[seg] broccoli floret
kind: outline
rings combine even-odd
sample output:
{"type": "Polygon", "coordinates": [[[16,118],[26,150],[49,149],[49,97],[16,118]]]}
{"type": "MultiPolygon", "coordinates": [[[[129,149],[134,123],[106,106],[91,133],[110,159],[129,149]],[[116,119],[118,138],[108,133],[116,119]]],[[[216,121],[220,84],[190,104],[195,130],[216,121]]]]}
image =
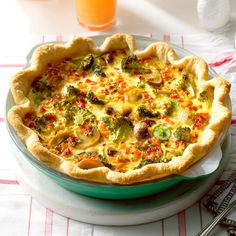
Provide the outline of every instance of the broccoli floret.
{"type": "Polygon", "coordinates": [[[81,63],[82,68],[84,71],[88,71],[92,66],[94,63],[94,58],[92,54],[90,54],[85,57],[84,58],[81,63]]]}
{"type": "Polygon", "coordinates": [[[168,102],[165,102],[163,106],[165,110],[164,114],[168,116],[172,115],[173,111],[174,112],[176,105],[176,103],[170,100],[166,101],[168,102]]]}
{"type": "Polygon", "coordinates": [[[103,70],[102,66],[98,64],[97,64],[93,66],[93,73],[97,76],[107,77],[106,76],[106,75],[103,70]]]}
{"type": "Polygon", "coordinates": [[[34,96],[34,100],[35,104],[39,104],[40,102],[46,98],[50,97],[52,92],[52,90],[51,86],[47,84],[47,82],[40,80],[36,80],[31,84],[32,90],[32,91],[35,95],[34,96]]]}
{"type": "Polygon", "coordinates": [[[70,97],[72,97],[80,95],[80,90],[79,89],[74,87],[75,86],[70,85],[67,87],[67,91],[70,97]]]}
{"type": "Polygon", "coordinates": [[[105,103],[105,102],[97,98],[95,94],[91,91],[87,93],[86,96],[87,99],[90,103],[100,105],[104,105],[105,103]]]}
{"type": "Polygon", "coordinates": [[[126,57],[122,59],[121,64],[121,68],[123,72],[127,72],[136,74],[141,73],[145,74],[146,73],[151,73],[151,70],[149,69],[143,68],[139,63],[138,59],[136,55],[133,55],[126,57]]]}
{"type": "Polygon", "coordinates": [[[160,114],[161,113],[157,112],[154,113],[146,108],[145,106],[139,106],[137,109],[137,111],[140,117],[145,118],[145,117],[154,118],[159,116],[160,114]]]}
{"type": "Polygon", "coordinates": [[[131,121],[126,117],[119,117],[113,121],[113,124],[111,128],[113,136],[112,137],[113,141],[120,142],[121,142],[125,141],[127,137],[130,137],[133,133],[133,125],[131,121]]]}
{"type": "Polygon", "coordinates": [[[199,94],[199,99],[198,97],[199,100],[204,102],[205,101],[208,99],[207,91],[206,90],[204,91],[199,94]]]}
{"type": "Polygon", "coordinates": [[[174,133],[174,137],[179,141],[184,141],[189,142],[190,140],[191,129],[188,127],[178,127],[174,133]]]}
{"type": "Polygon", "coordinates": [[[97,159],[106,167],[112,170],[116,167],[115,166],[108,162],[108,161],[104,156],[100,155],[99,155],[97,159]]]}
{"type": "Polygon", "coordinates": [[[182,74],[182,77],[179,82],[179,87],[180,85],[181,89],[187,89],[189,86],[189,80],[187,74],[182,74]]]}
{"type": "Polygon", "coordinates": [[[56,119],[55,115],[51,113],[47,113],[42,116],[40,117],[35,117],[34,121],[35,125],[35,129],[39,132],[42,132],[46,125],[47,125],[56,119]]]}
{"type": "Polygon", "coordinates": [[[114,125],[118,127],[123,125],[127,125],[131,127],[132,128],[133,128],[133,124],[129,118],[124,116],[123,116],[116,118],[114,121],[114,125]]]}
{"type": "Polygon", "coordinates": [[[38,92],[42,92],[40,93],[47,91],[45,92],[50,91],[51,91],[51,86],[48,85],[45,81],[41,80],[36,80],[31,84],[32,90],[34,93],[38,92]]]}
{"type": "Polygon", "coordinates": [[[85,123],[86,122],[91,121],[89,122],[94,122],[96,119],[95,115],[86,108],[82,108],[71,105],[69,105],[68,108],[67,108],[64,116],[68,122],[74,122],[76,119],[76,123],[79,125],[81,125],[85,123]]]}
{"type": "Polygon", "coordinates": [[[199,95],[198,99],[199,101],[207,103],[209,105],[211,105],[212,101],[213,95],[210,91],[211,90],[204,90],[206,91],[202,91],[199,95]]]}
{"type": "Polygon", "coordinates": [[[36,117],[34,120],[35,125],[35,129],[39,132],[43,131],[42,130],[47,124],[48,123],[44,116],[40,117],[36,117]]]}
{"type": "Polygon", "coordinates": [[[139,66],[138,61],[138,59],[136,55],[131,55],[133,56],[129,56],[122,59],[121,64],[121,68],[124,72],[128,72],[133,69],[137,68],[139,66]]]}
{"type": "Polygon", "coordinates": [[[65,117],[67,121],[72,122],[74,121],[74,118],[77,112],[77,110],[75,106],[70,105],[66,110],[64,117],[65,117]]]}
{"type": "Polygon", "coordinates": [[[109,116],[104,116],[100,118],[100,122],[103,123],[107,123],[105,124],[109,125],[111,124],[111,120],[109,116]]]}
{"type": "Polygon", "coordinates": [[[139,169],[146,165],[151,164],[157,163],[160,161],[156,160],[153,160],[149,158],[143,160],[133,169],[136,170],[134,169],[139,169]]]}

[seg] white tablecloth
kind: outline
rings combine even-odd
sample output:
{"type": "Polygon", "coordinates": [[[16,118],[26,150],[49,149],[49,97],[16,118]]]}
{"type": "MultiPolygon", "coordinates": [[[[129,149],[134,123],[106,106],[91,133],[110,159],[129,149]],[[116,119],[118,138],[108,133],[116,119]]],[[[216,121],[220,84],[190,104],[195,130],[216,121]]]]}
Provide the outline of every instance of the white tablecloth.
{"type": "MultiPolygon", "coordinates": [[[[17,180],[11,167],[11,162],[8,157],[10,155],[7,143],[7,132],[5,126],[4,104],[9,87],[10,76],[16,71],[22,68],[25,63],[25,57],[29,51],[34,45],[42,42],[67,40],[74,35],[15,35],[15,37],[10,37],[6,35],[1,36],[0,52],[0,97],[1,101],[0,108],[0,132],[1,154],[0,177],[0,235],[43,235],[47,236],[56,235],[108,236],[113,235],[133,235],[137,236],[150,235],[174,235],[188,236],[195,235],[206,224],[212,219],[212,214],[206,210],[202,203],[217,186],[221,185],[230,173],[236,169],[236,100],[236,51],[235,46],[222,36],[214,36],[210,34],[182,35],[162,35],[153,33],[145,36],[161,39],[165,41],[174,43],[193,52],[195,54],[202,56],[220,75],[225,77],[232,83],[231,96],[233,107],[233,113],[231,129],[232,141],[231,160],[220,178],[206,196],[187,209],[166,219],[160,220],[156,222],[144,225],[124,227],[109,227],[92,225],[74,221],[74,220],[61,216],[49,209],[46,209],[22,189],[17,180]]],[[[218,226],[217,230],[214,231],[214,235],[226,235],[226,229],[218,226]]]]}

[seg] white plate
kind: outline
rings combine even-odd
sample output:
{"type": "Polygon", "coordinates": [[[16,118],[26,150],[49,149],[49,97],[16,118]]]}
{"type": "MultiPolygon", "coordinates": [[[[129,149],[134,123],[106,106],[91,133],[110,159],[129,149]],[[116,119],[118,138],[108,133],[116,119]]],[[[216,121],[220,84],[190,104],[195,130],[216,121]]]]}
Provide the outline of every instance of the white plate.
{"type": "Polygon", "coordinates": [[[116,226],[127,225],[134,225],[152,222],[169,216],[177,213],[188,207],[200,199],[209,189],[219,177],[224,167],[227,163],[229,158],[227,154],[230,147],[230,134],[228,133],[227,137],[222,146],[223,157],[217,170],[207,178],[190,181],[185,181],[168,190],[158,194],[148,197],[132,200],[105,200],[87,197],[69,191],[61,187],[55,183],[49,178],[40,172],[34,167],[20,154],[13,143],[11,149],[13,152],[13,158],[15,165],[15,172],[22,187],[39,202],[46,207],[51,209],[57,213],[75,220],[87,223],[102,225],[112,225],[116,226]]]}

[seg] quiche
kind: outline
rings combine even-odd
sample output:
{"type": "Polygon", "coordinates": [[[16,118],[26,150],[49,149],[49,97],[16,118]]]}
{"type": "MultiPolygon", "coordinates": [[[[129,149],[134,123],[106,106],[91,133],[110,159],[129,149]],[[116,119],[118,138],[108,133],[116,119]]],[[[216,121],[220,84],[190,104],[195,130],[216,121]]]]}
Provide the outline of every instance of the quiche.
{"type": "Polygon", "coordinates": [[[8,113],[8,120],[33,156],[50,167],[75,178],[104,183],[114,183],[124,185],[143,182],[181,173],[207,154],[218,141],[220,137],[229,124],[231,116],[227,103],[229,96],[230,84],[224,79],[219,77],[209,79],[208,74],[208,67],[204,60],[196,56],[187,56],[179,60],[174,49],[164,42],[156,42],[151,44],[143,50],[138,50],[134,38],[126,34],[116,34],[106,38],[100,47],[95,46],[93,40],[89,38],[77,37],[64,44],[46,44],[38,47],[34,52],[29,66],[13,75],[11,82],[11,90],[15,103],[8,113]]]}

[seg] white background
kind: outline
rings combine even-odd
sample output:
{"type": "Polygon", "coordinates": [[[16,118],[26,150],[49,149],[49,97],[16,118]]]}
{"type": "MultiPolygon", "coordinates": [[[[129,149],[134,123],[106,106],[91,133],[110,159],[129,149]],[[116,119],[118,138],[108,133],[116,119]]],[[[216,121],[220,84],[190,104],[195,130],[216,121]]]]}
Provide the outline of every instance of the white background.
{"type": "MultiPolygon", "coordinates": [[[[105,32],[109,33],[118,32],[146,33],[148,32],[171,33],[199,33],[206,32],[200,24],[197,14],[197,0],[117,0],[117,22],[116,26],[105,32]]],[[[6,1],[0,1],[0,34],[76,34],[87,31],[79,26],[76,19],[75,10],[75,4],[73,0],[8,0],[6,1]]],[[[236,1],[232,0],[231,18],[232,26],[230,32],[226,35],[233,39],[236,29],[236,1]]]]}

